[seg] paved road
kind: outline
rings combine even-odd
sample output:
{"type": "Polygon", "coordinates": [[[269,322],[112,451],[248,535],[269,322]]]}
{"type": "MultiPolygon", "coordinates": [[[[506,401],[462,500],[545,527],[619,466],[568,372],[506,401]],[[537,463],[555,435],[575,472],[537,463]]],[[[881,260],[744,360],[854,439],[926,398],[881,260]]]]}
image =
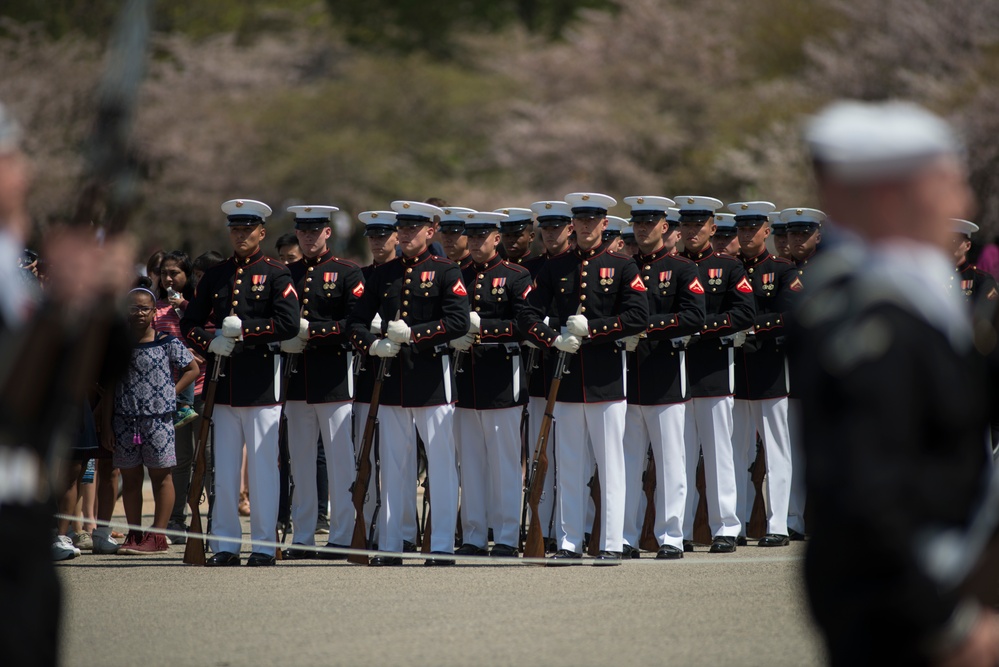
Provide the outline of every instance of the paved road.
{"type": "Polygon", "coordinates": [[[555,667],[562,665],[804,665],[822,664],[821,647],[809,621],[800,578],[803,543],[780,549],[741,548],[732,555],[689,554],[681,561],[656,562],[649,557],[612,568],[461,565],[450,568],[427,568],[419,564],[380,569],[314,561],[280,563],[274,568],[209,569],[184,566],[181,546],[162,556],[84,556],[58,565],[67,599],[62,648],[64,665],[197,665],[220,667],[250,665],[515,665],[555,667]]]}

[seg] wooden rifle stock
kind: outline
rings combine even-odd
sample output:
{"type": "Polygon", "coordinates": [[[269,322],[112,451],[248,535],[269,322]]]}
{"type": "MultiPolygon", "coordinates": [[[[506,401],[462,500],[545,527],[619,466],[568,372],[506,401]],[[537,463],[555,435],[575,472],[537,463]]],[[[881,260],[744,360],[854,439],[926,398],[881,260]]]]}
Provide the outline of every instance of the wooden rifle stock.
{"type": "MultiPolygon", "coordinates": [[[[364,504],[368,489],[372,470],[371,461],[371,452],[376,432],[381,389],[387,373],[390,358],[384,356],[381,360],[373,386],[370,404],[357,461],[357,473],[351,489],[352,501],[355,511],[355,522],[350,548],[360,550],[367,549],[367,531],[364,513],[364,504]]],[[[369,560],[367,555],[350,554],[347,561],[357,564],[367,565],[369,560]]]]}
{"type": "Polygon", "coordinates": [[[745,536],[750,537],[763,537],[767,532],[767,518],[763,487],[766,471],[765,450],[761,442],[757,442],[757,455],[751,470],[751,480],[755,490],[755,497],[748,523],[745,529],[745,536]]]}
{"type": "Polygon", "coordinates": [[[657,484],[655,459],[650,448],[647,467],[643,474],[643,489],[646,500],[646,505],[642,529],[639,541],[639,546],[642,550],[651,551],[658,551],[659,545],[655,533],[655,520],[656,516],[655,499],[655,491],[657,484]]]}
{"type": "Polygon", "coordinates": [[[527,500],[530,510],[530,520],[523,550],[524,558],[544,558],[545,554],[544,538],[540,521],[539,506],[549,463],[547,448],[553,420],[553,411],[566,365],[566,352],[560,350],[555,371],[549,391],[531,466],[528,484],[527,500]]]}
{"type": "Polygon", "coordinates": [[[424,493],[423,500],[426,507],[425,520],[423,531],[423,538],[421,548],[421,553],[426,554],[431,553],[432,519],[432,502],[430,494],[429,469],[423,483],[424,493]]]}
{"type": "Polygon", "coordinates": [[[201,422],[194,457],[195,464],[188,496],[188,502],[191,512],[191,534],[187,539],[183,561],[184,563],[196,565],[205,565],[205,541],[200,536],[204,532],[201,519],[200,504],[206,469],[206,448],[210,435],[216,392],[223,356],[215,355],[213,366],[204,391],[205,401],[201,416],[201,422]]]}
{"type": "Polygon", "coordinates": [[[591,556],[597,556],[600,552],[600,546],[602,527],[602,523],[601,519],[602,511],[601,492],[599,474],[599,469],[596,469],[590,483],[590,496],[594,504],[594,519],[589,539],[587,553],[591,556]]]}

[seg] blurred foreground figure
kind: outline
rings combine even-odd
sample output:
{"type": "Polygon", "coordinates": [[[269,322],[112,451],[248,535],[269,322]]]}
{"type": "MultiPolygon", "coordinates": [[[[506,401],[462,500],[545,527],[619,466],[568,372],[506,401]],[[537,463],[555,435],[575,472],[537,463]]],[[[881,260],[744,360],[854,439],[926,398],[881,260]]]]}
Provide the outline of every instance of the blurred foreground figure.
{"type": "Polygon", "coordinates": [[[18,147],[18,130],[0,105],[0,281],[5,286],[0,297],[0,538],[18,547],[0,552],[0,637],[4,665],[51,665],[57,663],[60,590],[52,563],[53,507],[50,502],[53,489],[58,487],[67,444],[79,428],[85,395],[101,370],[114,374],[121,368],[120,357],[129,350],[114,322],[114,306],[132,278],[133,245],[121,235],[100,244],[91,226],[48,230],[43,251],[50,273],[44,297],[39,303],[18,276],[18,262],[29,227],[26,198],[30,183],[30,166],[18,147]]]}
{"type": "Polygon", "coordinates": [[[908,103],[865,104],[842,102],[829,107],[809,123],[807,138],[814,163],[822,207],[828,214],[837,239],[812,261],[791,350],[800,373],[811,531],[805,571],[811,605],[834,665],[888,664],[995,665],[999,660],[999,616],[973,599],[965,582],[977,552],[975,535],[990,473],[985,436],[988,423],[987,380],[965,308],[948,287],[953,270],[950,219],[965,217],[971,203],[959,144],[946,122],[908,103]]]}

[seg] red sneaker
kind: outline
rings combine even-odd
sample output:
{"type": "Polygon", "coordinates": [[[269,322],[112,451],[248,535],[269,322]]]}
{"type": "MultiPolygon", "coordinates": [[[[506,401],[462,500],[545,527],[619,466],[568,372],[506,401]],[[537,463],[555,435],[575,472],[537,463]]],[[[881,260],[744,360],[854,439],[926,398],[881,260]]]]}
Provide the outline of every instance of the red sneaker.
{"type": "MultiPolygon", "coordinates": [[[[157,553],[168,552],[169,548],[164,535],[158,533],[146,532],[139,543],[132,546],[125,553],[131,555],[145,555],[157,553]]],[[[121,547],[118,552],[121,553],[121,547]]]]}
{"type": "Polygon", "coordinates": [[[118,554],[131,555],[137,554],[136,550],[144,539],[144,534],[142,531],[134,530],[129,530],[128,534],[123,544],[119,548],[117,552],[118,554]]]}

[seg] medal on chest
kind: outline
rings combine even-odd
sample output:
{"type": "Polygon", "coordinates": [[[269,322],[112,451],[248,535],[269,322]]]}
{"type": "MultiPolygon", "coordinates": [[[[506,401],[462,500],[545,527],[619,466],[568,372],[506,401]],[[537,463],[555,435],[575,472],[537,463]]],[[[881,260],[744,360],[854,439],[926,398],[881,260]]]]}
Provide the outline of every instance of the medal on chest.
{"type": "Polygon", "coordinates": [[[432,287],[436,271],[425,271],[421,273],[421,280],[420,287],[426,289],[432,287]]]}
{"type": "Polygon", "coordinates": [[[775,273],[771,272],[772,273],[765,273],[761,275],[762,287],[764,290],[771,291],[776,288],[775,281],[775,273]]]}
{"type": "Polygon", "coordinates": [[[606,286],[611,285],[613,281],[613,277],[615,273],[615,268],[609,267],[605,267],[599,269],[600,279],[600,284],[606,286]]]}
{"type": "Polygon", "coordinates": [[[324,272],[323,277],[324,282],[323,287],[326,290],[330,290],[334,288],[336,281],[338,277],[338,272],[324,272]]]}
{"type": "Polygon", "coordinates": [[[722,279],[723,269],[713,269],[709,268],[708,271],[709,278],[708,283],[713,286],[722,284],[722,279]]]}
{"type": "Polygon", "coordinates": [[[664,271],[661,271],[659,275],[659,288],[662,289],[668,288],[671,284],[672,270],[668,270],[664,271]]]}
{"type": "Polygon", "coordinates": [[[505,290],[506,277],[492,278],[492,288],[491,293],[494,295],[503,294],[505,290]]]}
{"type": "Polygon", "coordinates": [[[255,292],[263,292],[267,277],[266,275],[251,275],[252,283],[251,290],[255,292]]]}

